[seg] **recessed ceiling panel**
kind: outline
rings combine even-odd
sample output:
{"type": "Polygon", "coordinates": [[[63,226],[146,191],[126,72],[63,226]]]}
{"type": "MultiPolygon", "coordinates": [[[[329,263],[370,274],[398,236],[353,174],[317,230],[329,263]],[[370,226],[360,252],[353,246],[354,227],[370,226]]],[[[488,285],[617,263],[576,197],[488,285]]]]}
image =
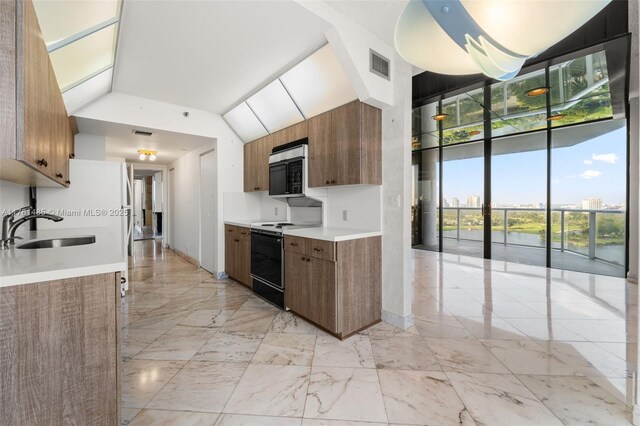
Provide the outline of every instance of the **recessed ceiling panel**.
{"type": "Polygon", "coordinates": [[[108,68],[113,66],[117,29],[117,25],[112,25],[106,28],[50,53],[50,57],[61,91],[65,91],[82,81],[108,68]]]}
{"type": "Polygon", "coordinates": [[[243,102],[224,115],[223,117],[241,139],[246,142],[252,141],[268,134],[268,133],[256,116],[245,102],[243,102]]]}
{"type": "Polygon", "coordinates": [[[347,103],[357,98],[357,95],[331,47],[326,45],[304,60],[282,76],[281,80],[306,117],[309,118],[347,103]]]}
{"type": "Polygon", "coordinates": [[[276,80],[265,87],[246,101],[270,133],[274,132],[304,120],[304,118],[289,95],[280,81],[276,80]]]}
{"type": "Polygon", "coordinates": [[[63,93],[64,102],[68,113],[71,114],[78,110],[99,97],[109,92],[113,70],[113,67],[105,71],[82,83],[63,93]]]}
{"type": "Polygon", "coordinates": [[[118,17],[120,1],[116,0],[68,1],[34,0],[34,5],[46,45],[48,46],[89,29],[109,20],[118,17]]]}

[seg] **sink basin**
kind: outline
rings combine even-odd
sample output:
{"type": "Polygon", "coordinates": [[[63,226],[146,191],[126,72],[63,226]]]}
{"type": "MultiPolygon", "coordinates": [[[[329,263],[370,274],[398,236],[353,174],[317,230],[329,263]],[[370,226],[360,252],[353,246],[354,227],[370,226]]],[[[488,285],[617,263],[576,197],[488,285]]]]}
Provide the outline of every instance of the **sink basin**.
{"type": "Polygon", "coordinates": [[[89,236],[69,237],[65,238],[47,239],[30,241],[16,246],[19,249],[32,249],[53,248],[73,246],[86,245],[95,243],[95,238],[94,234],[89,236]]]}

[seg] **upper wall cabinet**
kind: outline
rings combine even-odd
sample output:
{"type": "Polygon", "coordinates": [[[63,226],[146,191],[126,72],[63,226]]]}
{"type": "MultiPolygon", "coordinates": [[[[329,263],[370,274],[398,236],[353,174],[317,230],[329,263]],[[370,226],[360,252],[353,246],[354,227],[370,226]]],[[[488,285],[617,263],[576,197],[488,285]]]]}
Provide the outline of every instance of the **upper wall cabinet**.
{"type": "Polygon", "coordinates": [[[308,141],[308,177],[309,187],[320,187],[362,184],[381,185],[381,110],[358,101],[354,101],[244,145],[244,192],[268,190],[269,179],[268,170],[268,159],[272,148],[307,137],[308,141]]]}
{"type": "Polygon", "coordinates": [[[273,133],[273,147],[275,147],[291,142],[307,137],[307,132],[308,122],[304,120],[303,122],[290,126],[277,132],[273,133]]]}
{"type": "Polygon", "coordinates": [[[68,163],[74,136],[65,107],[31,0],[2,0],[0,4],[0,102],[0,178],[29,186],[69,186],[68,163]]]}
{"type": "Polygon", "coordinates": [[[309,187],[363,184],[381,185],[381,110],[358,101],[354,101],[308,120],[309,166],[309,187]]]}
{"type": "Polygon", "coordinates": [[[270,153],[273,146],[273,135],[268,135],[255,141],[244,145],[244,192],[264,191],[268,191],[269,187],[269,175],[268,162],[270,153]]]}

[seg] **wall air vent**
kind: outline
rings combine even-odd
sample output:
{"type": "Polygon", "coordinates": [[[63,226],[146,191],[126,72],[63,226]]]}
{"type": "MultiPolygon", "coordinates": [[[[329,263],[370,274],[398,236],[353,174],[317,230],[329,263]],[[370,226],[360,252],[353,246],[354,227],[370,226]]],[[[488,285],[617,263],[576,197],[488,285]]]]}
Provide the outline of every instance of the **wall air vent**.
{"type": "Polygon", "coordinates": [[[134,129],[133,132],[136,135],[149,137],[152,136],[153,133],[151,132],[138,130],[134,129]]]}
{"type": "Polygon", "coordinates": [[[371,49],[370,50],[370,72],[388,80],[390,80],[390,60],[371,49]]]}

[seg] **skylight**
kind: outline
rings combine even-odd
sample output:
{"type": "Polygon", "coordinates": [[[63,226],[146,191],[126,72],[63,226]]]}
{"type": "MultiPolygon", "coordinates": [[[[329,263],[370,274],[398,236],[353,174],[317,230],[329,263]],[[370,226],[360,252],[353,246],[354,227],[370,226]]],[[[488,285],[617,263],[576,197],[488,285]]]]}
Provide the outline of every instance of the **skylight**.
{"type": "Polygon", "coordinates": [[[68,111],[71,113],[95,99],[109,92],[111,87],[121,5],[121,0],[80,1],[74,2],[43,0],[34,0],[34,5],[45,43],[49,52],[53,68],[68,111]]]}
{"type": "Polygon", "coordinates": [[[244,141],[248,142],[265,135],[260,130],[272,133],[357,99],[357,95],[334,53],[329,45],[325,45],[278,78],[270,83],[223,116],[227,122],[244,141]]]}

